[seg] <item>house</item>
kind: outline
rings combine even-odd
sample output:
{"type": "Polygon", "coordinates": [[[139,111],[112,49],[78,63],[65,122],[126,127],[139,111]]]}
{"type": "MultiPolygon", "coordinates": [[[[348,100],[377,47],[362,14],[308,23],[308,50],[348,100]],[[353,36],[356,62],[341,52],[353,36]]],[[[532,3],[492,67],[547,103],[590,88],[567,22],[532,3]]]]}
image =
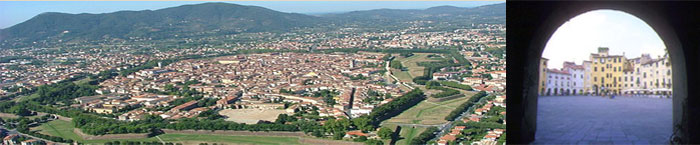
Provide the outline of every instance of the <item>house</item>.
{"type": "Polygon", "coordinates": [[[499,136],[494,134],[489,134],[485,136],[484,135],[484,139],[491,140],[493,141],[497,139],[499,136]]]}
{"type": "Polygon", "coordinates": [[[22,140],[21,145],[37,145],[41,144],[41,141],[34,139],[31,139],[23,141],[22,140]]]}
{"type": "Polygon", "coordinates": [[[436,80],[446,80],[449,76],[449,74],[445,73],[434,73],[433,76],[433,78],[431,79],[436,80]]]}
{"type": "Polygon", "coordinates": [[[501,134],[504,133],[504,129],[494,129],[493,132],[497,134],[501,134]]]}
{"type": "Polygon", "coordinates": [[[482,114],[485,110],[481,108],[477,109],[476,109],[474,113],[478,115],[482,115],[482,114]]]}
{"type": "Polygon", "coordinates": [[[368,137],[369,135],[359,130],[353,130],[355,131],[350,131],[346,132],[346,133],[345,137],[348,138],[363,136],[368,137]]]}
{"type": "Polygon", "coordinates": [[[94,108],[93,110],[97,113],[107,114],[111,114],[116,111],[116,109],[112,107],[108,107],[110,108],[94,108]]]}
{"type": "Polygon", "coordinates": [[[197,101],[195,100],[188,102],[177,106],[171,109],[171,111],[177,112],[186,110],[191,109],[197,106],[197,101]]]}
{"type": "Polygon", "coordinates": [[[16,134],[11,134],[13,135],[9,135],[5,137],[4,136],[3,143],[5,145],[13,145],[18,143],[19,142],[17,140],[19,136],[16,134]]]}
{"type": "Polygon", "coordinates": [[[440,140],[451,141],[455,141],[456,139],[457,138],[453,135],[446,135],[442,137],[440,137],[440,140]]]}
{"type": "Polygon", "coordinates": [[[220,108],[223,108],[227,106],[227,105],[232,103],[239,98],[236,96],[227,96],[229,97],[224,97],[216,102],[216,106],[220,108]]]}

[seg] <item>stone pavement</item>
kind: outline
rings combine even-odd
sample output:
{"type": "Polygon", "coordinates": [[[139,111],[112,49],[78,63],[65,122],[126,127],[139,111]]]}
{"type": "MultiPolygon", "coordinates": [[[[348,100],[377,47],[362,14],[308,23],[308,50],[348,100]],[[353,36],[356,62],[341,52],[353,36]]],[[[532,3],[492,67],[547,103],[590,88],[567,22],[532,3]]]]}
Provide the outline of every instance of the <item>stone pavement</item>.
{"type": "Polygon", "coordinates": [[[672,133],[672,99],[664,98],[617,97],[613,99],[596,96],[541,96],[538,100],[538,109],[536,139],[532,144],[668,144],[668,140],[672,133]]]}

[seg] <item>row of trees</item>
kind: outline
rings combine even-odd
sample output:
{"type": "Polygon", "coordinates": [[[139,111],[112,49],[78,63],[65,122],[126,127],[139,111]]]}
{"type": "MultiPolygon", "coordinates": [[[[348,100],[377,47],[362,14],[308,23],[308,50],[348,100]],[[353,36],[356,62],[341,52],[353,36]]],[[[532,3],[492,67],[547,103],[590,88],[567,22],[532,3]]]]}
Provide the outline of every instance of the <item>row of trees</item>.
{"type": "Polygon", "coordinates": [[[396,69],[402,70],[402,71],[406,69],[401,63],[400,61],[396,60],[392,60],[390,63],[390,67],[396,69]]]}
{"type": "Polygon", "coordinates": [[[408,92],[402,96],[397,98],[390,102],[375,108],[372,111],[369,115],[368,118],[372,119],[372,124],[376,126],[382,121],[390,118],[395,116],[399,114],[405,110],[417,104],[425,99],[423,92],[419,89],[415,89],[409,92],[408,92]]]}
{"type": "Polygon", "coordinates": [[[94,90],[96,90],[97,86],[86,84],[76,84],[70,81],[63,81],[58,83],[49,85],[43,85],[39,87],[35,93],[39,96],[32,100],[44,104],[55,104],[58,102],[68,105],[74,101],[72,99],[84,96],[90,96],[96,94],[94,90]]]}
{"type": "Polygon", "coordinates": [[[487,95],[487,93],[483,91],[480,91],[480,92],[474,95],[466,102],[465,102],[459,106],[448,115],[444,118],[449,121],[454,121],[456,118],[458,116],[464,112],[469,110],[470,106],[471,107],[483,97],[487,95]]]}
{"type": "Polygon", "coordinates": [[[464,90],[468,91],[472,91],[473,90],[471,86],[462,84],[456,82],[450,81],[439,81],[439,82],[441,85],[450,87],[464,90]]]}
{"type": "Polygon", "coordinates": [[[430,81],[426,83],[426,88],[429,89],[441,90],[441,92],[436,94],[434,94],[430,97],[437,98],[441,98],[456,95],[460,93],[459,91],[453,89],[442,87],[441,88],[441,83],[440,83],[436,81],[430,81]]]}
{"type": "Polygon", "coordinates": [[[421,85],[425,85],[428,81],[432,79],[432,74],[443,68],[448,67],[453,67],[464,66],[468,67],[471,65],[468,60],[461,55],[458,51],[454,50],[445,50],[448,52],[445,54],[454,59],[448,59],[441,61],[419,62],[418,65],[421,66],[425,67],[423,76],[415,77],[413,80],[413,82],[421,85]],[[458,62],[456,62],[452,60],[456,60],[458,62]]]}

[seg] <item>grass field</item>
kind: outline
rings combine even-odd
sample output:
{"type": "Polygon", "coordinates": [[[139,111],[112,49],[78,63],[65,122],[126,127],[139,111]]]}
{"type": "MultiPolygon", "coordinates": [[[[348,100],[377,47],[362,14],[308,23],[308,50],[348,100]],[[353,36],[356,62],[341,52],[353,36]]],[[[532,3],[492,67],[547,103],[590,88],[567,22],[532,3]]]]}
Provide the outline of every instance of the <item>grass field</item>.
{"type": "Polygon", "coordinates": [[[400,61],[404,67],[405,67],[409,70],[407,71],[402,71],[394,69],[392,69],[392,71],[396,77],[400,79],[403,82],[411,82],[414,77],[422,76],[424,73],[424,67],[420,66],[418,66],[417,62],[433,61],[437,61],[437,60],[429,58],[426,56],[431,54],[433,53],[414,53],[414,55],[406,58],[398,56],[397,55],[396,60],[400,61]]]}
{"type": "MultiPolygon", "coordinates": [[[[145,141],[149,142],[154,141],[161,141],[157,138],[161,138],[164,142],[168,142],[188,144],[197,144],[201,142],[211,143],[242,144],[267,144],[271,145],[278,144],[300,144],[298,137],[278,137],[256,136],[239,136],[217,135],[187,134],[163,134],[156,137],[137,139],[115,139],[118,141],[145,141]]],[[[55,120],[42,124],[42,125],[31,130],[39,130],[40,133],[69,139],[88,144],[102,144],[106,142],[116,141],[114,140],[85,140],[73,132],[72,122],[60,120],[55,120]]]]}
{"type": "Polygon", "coordinates": [[[424,74],[424,67],[418,66],[417,62],[437,61],[434,59],[428,58],[427,55],[433,54],[431,53],[414,53],[414,55],[406,58],[400,57],[397,58],[397,60],[401,61],[401,62],[403,66],[408,68],[408,72],[410,76],[414,77],[421,76],[424,74]]]}
{"type": "Polygon", "coordinates": [[[393,69],[393,67],[391,70],[394,75],[395,76],[402,82],[412,82],[413,76],[412,76],[407,72],[409,71],[402,71],[397,69],[393,69]]]}
{"type": "MultiPolygon", "coordinates": [[[[440,102],[436,102],[429,100],[425,100],[403,112],[397,116],[387,120],[382,123],[383,124],[403,123],[408,124],[419,124],[430,125],[441,124],[447,122],[444,118],[446,116],[453,110],[462,103],[467,101],[469,97],[462,97],[440,102]]],[[[471,96],[470,94],[466,96],[471,96]]]]}
{"type": "Polygon", "coordinates": [[[410,141],[415,137],[416,137],[425,130],[426,130],[426,128],[420,127],[412,128],[414,127],[403,127],[401,130],[400,135],[402,139],[399,140],[395,143],[398,145],[411,145],[411,143],[410,141]]]}
{"type": "Polygon", "coordinates": [[[32,129],[33,130],[39,130],[39,133],[54,136],[61,137],[66,139],[70,139],[78,141],[83,141],[83,139],[78,135],[73,132],[74,127],[73,126],[72,122],[61,120],[54,120],[49,122],[48,122],[41,125],[37,127],[32,129]]]}

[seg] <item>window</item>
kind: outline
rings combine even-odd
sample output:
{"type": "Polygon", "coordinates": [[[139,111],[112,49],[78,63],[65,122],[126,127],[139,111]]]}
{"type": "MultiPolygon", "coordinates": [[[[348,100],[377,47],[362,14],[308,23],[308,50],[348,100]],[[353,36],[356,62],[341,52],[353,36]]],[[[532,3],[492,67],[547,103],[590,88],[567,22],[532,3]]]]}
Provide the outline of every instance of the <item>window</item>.
{"type": "Polygon", "coordinates": [[[601,72],[604,72],[604,69],[606,68],[601,68],[601,72]]]}
{"type": "Polygon", "coordinates": [[[594,67],[594,72],[597,72],[597,67],[594,67]]]}
{"type": "Polygon", "coordinates": [[[597,77],[594,77],[594,82],[597,81],[597,77]]]}

